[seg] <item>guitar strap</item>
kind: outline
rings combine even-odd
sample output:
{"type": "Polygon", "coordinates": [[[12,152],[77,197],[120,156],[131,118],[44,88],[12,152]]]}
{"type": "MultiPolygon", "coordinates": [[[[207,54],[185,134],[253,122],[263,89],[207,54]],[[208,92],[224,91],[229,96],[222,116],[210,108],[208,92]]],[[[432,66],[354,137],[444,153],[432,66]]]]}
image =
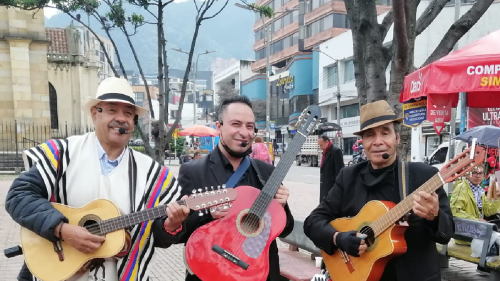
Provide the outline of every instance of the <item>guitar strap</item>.
{"type": "Polygon", "coordinates": [[[399,166],[398,164],[398,171],[399,187],[400,197],[401,201],[405,199],[408,194],[407,186],[408,180],[409,170],[409,166],[405,161],[401,161],[399,166]]]}
{"type": "Polygon", "coordinates": [[[248,156],[246,156],[238,168],[231,176],[226,183],[226,188],[234,188],[235,186],[249,167],[250,165],[250,160],[248,156]]]}

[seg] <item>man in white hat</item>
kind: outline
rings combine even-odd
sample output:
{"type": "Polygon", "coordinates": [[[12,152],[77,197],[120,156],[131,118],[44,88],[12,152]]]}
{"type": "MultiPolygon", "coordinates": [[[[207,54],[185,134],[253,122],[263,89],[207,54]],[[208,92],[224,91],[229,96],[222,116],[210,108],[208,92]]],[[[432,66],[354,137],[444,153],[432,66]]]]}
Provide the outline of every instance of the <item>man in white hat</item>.
{"type": "MultiPolygon", "coordinates": [[[[398,118],[386,101],[382,100],[362,106],[360,110],[360,131],[354,134],[361,136],[363,145],[368,161],[343,168],[337,177],[333,187],[319,205],[304,221],[304,232],[318,247],[330,255],[339,249],[354,257],[363,257],[369,243],[374,243],[373,236],[359,233],[355,230],[343,232],[337,231],[330,223],[333,219],[356,216],[367,202],[372,200],[391,201],[396,204],[417,189],[438,172],[436,168],[423,163],[405,163],[404,167],[395,152],[400,139],[399,132],[399,124],[403,118],[398,118]]],[[[388,262],[380,276],[371,276],[373,280],[396,281],[440,281],[439,257],[436,248],[436,243],[447,244],[454,233],[454,225],[447,195],[442,186],[434,193],[420,192],[414,196],[412,204],[413,209],[407,219],[408,227],[405,232],[407,247],[406,253],[392,259],[388,262]]],[[[330,273],[338,269],[329,268],[330,273]]]]}
{"type": "MultiPolygon", "coordinates": [[[[6,210],[17,223],[56,244],[63,241],[81,252],[88,254],[97,250],[105,240],[104,237],[93,235],[84,227],[68,224],[68,219],[50,203],[53,202],[79,208],[96,199],[107,199],[114,203],[123,214],[128,214],[171,202],[178,198],[181,190],[170,171],[150,158],[127,147],[127,143],[137,124],[138,117],[147,111],[134,103],[132,88],[126,79],[112,77],[102,81],[97,90],[96,98],[87,98],[83,106],[85,113],[90,114],[95,126],[95,132],[63,139],[53,139],[24,152],[26,171],[14,181],[6,197],[6,210]]],[[[155,247],[170,247],[168,239],[189,213],[189,209],[172,202],[167,207],[168,218],[159,218],[153,221],[142,222],[128,230],[129,235],[124,248],[117,256],[93,261],[86,264],[68,280],[75,281],[94,280],[107,281],[130,280],[144,281],[149,280],[148,273],[149,262],[154,254],[155,247]]],[[[36,280],[25,264],[19,273],[18,280],[36,280]]]]}

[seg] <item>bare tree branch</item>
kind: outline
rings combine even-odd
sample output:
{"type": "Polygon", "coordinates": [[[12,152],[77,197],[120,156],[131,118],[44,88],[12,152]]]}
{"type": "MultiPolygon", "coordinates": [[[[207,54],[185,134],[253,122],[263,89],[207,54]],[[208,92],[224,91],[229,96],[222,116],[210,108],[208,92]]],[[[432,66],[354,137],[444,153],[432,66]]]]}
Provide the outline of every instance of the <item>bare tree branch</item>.
{"type": "Polygon", "coordinates": [[[384,40],[390,28],[394,21],[394,13],[392,9],[386,14],[381,24],[379,25],[381,36],[382,41],[384,40]]]}
{"type": "Polygon", "coordinates": [[[393,1],[394,19],[394,36],[397,42],[396,55],[395,60],[396,58],[396,65],[399,71],[403,71],[406,67],[408,54],[408,36],[406,26],[406,18],[405,3],[402,1],[393,1]]]}
{"type": "Polygon", "coordinates": [[[454,46],[463,35],[468,32],[483,15],[490,6],[494,0],[480,0],[475,3],[463,16],[452,25],[434,51],[424,63],[422,67],[427,65],[441,58],[446,55],[452,50],[454,46]]]}
{"type": "Polygon", "coordinates": [[[170,0],[170,1],[165,2],[167,3],[162,4],[162,8],[164,8],[169,4],[173,2],[174,2],[174,0],[170,0]]]}
{"type": "Polygon", "coordinates": [[[444,7],[449,0],[433,0],[426,8],[422,14],[417,21],[417,25],[416,34],[417,36],[421,34],[434,20],[437,17],[444,7]]]}
{"type": "Polygon", "coordinates": [[[226,1],[223,7],[216,13],[212,16],[207,17],[203,18],[205,20],[213,18],[219,14],[227,5],[229,1],[230,0],[226,0],[226,1]]]}

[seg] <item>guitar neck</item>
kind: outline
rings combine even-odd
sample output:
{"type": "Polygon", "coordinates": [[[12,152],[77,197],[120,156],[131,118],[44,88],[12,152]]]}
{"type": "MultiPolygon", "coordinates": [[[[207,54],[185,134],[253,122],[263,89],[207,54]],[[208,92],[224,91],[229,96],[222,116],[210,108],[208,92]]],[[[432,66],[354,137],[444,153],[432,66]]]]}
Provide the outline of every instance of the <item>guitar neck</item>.
{"type": "Polygon", "coordinates": [[[393,208],[370,225],[376,237],[398,221],[406,214],[412,209],[413,203],[413,196],[421,191],[431,193],[435,191],[445,183],[439,172],[431,178],[416,190],[413,192],[393,208]]]}
{"type": "Polygon", "coordinates": [[[252,206],[250,212],[256,215],[260,218],[262,218],[275,195],[279,187],[284,179],[295,159],[307,137],[301,133],[296,133],[292,141],[288,147],[285,153],[281,158],[273,172],[261,191],[255,202],[252,206]]]}
{"type": "MultiPolygon", "coordinates": [[[[126,215],[125,215],[99,222],[100,229],[102,235],[112,232],[130,227],[141,223],[147,221],[156,219],[167,215],[165,204],[157,207],[144,210],[126,215]]],[[[181,200],[177,202],[180,205],[186,205],[186,200],[181,200]]]]}

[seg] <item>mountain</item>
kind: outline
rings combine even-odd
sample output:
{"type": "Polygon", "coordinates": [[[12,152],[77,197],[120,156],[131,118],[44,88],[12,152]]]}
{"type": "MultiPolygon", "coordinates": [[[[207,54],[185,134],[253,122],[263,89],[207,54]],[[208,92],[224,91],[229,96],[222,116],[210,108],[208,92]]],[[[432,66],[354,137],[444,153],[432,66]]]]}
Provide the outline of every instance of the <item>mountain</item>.
{"type": "MultiPolygon", "coordinates": [[[[218,57],[225,59],[233,58],[240,59],[254,59],[253,47],[254,39],[253,25],[255,21],[255,16],[253,12],[239,8],[233,5],[233,1],[229,1],[224,10],[214,18],[202,22],[199,33],[193,58],[194,63],[198,54],[207,50],[216,52],[200,56],[198,70],[208,70],[212,61],[218,57]]],[[[186,69],[187,55],[170,49],[179,48],[185,51],[189,51],[194,30],[196,13],[196,9],[192,1],[169,4],[165,10],[164,25],[166,31],[168,64],[170,68],[186,69]]],[[[157,25],[146,24],[138,29],[137,33],[131,39],[145,73],[157,73],[157,25]]],[[[113,30],[111,34],[115,42],[125,68],[138,70],[134,59],[125,36],[118,30],[113,30]]],[[[67,27],[72,20],[67,14],[56,14],[45,21],[46,27],[67,27]]],[[[148,22],[154,22],[155,18],[143,9],[125,3],[125,10],[127,14],[137,13],[143,15],[148,22]]],[[[100,35],[107,36],[96,20],[88,17],[85,13],[81,12],[82,20],[100,35]]],[[[205,16],[211,16],[222,7],[225,1],[216,1],[205,16]]],[[[99,8],[100,15],[105,15],[108,9],[105,4],[99,8]]]]}

